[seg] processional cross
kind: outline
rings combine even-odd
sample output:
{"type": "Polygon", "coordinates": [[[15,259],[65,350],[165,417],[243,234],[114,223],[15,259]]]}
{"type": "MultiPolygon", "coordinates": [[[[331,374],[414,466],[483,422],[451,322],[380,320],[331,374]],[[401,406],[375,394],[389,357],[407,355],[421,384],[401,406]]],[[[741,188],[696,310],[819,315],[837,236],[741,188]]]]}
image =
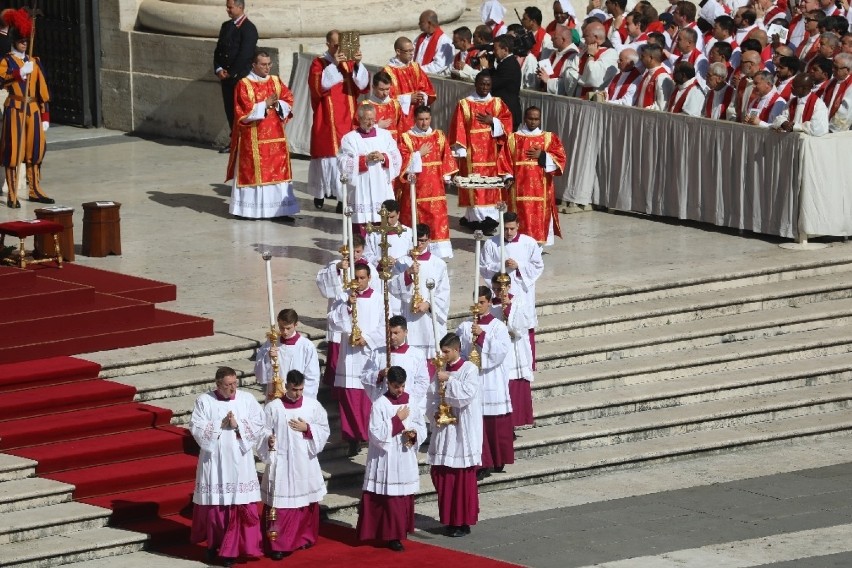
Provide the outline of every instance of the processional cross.
{"type": "Polygon", "coordinates": [[[390,317],[389,294],[389,289],[388,282],[392,275],[388,252],[389,248],[388,235],[393,234],[401,235],[403,231],[402,225],[398,223],[396,226],[391,226],[388,222],[389,213],[384,204],[378,213],[381,218],[381,222],[378,227],[370,223],[366,223],[366,231],[369,233],[379,232],[380,236],[380,242],[381,256],[379,264],[380,269],[379,276],[383,283],[383,294],[385,318],[386,350],[386,369],[389,369],[391,365],[391,351],[389,321],[390,317]]]}

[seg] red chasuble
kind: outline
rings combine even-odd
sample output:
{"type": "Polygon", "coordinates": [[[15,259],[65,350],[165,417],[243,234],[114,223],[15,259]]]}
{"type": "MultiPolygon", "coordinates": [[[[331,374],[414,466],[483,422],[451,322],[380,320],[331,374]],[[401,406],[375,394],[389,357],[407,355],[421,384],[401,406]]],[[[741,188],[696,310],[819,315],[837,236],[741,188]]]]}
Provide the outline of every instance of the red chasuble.
{"type": "MultiPolygon", "coordinates": [[[[390,125],[384,129],[390,132],[395,142],[398,142],[400,133],[406,131],[406,118],[402,111],[399,103],[396,99],[390,98],[386,103],[379,103],[370,99],[363,100],[360,104],[372,104],[376,110],[376,123],[386,119],[390,120],[390,125]]],[[[349,130],[357,129],[359,125],[356,113],[349,130]]]]}
{"type": "MultiPolygon", "coordinates": [[[[395,99],[400,95],[411,94],[417,92],[424,92],[427,96],[426,105],[432,105],[436,99],[436,92],[429,78],[417,62],[412,62],[404,67],[397,67],[390,65],[385,66],[383,70],[391,76],[392,81],[390,93],[390,97],[395,99]]],[[[410,129],[413,125],[413,121],[414,105],[410,105],[409,112],[406,118],[406,124],[403,131],[410,129]]]]}
{"type": "Polygon", "coordinates": [[[554,234],[562,238],[555,200],[553,177],[562,175],[566,165],[566,154],[562,143],[558,136],[550,132],[541,132],[537,134],[525,134],[518,132],[509,135],[500,157],[500,172],[514,174],[514,185],[510,188],[507,202],[509,211],[518,213],[521,231],[543,245],[547,240],[549,226],[552,219],[554,234]],[[526,158],[526,150],[534,148],[540,149],[550,155],[557,167],[555,171],[547,173],[537,160],[526,158]]]}
{"type": "MultiPolygon", "coordinates": [[[[459,173],[465,177],[475,173],[484,176],[498,176],[497,161],[500,149],[505,140],[505,135],[498,138],[492,137],[492,126],[480,123],[476,118],[477,113],[489,113],[500,121],[505,134],[512,131],[512,115],[500,97],[493,97],[486,101],[476,101],[465,98],[459,101],[455,110],[449,134],[450,145],[458,144],[466,148],[467,156],[459,159],[459,173]]],[[[501,201],[501,189],[474,189],[459,192],[458,206],[463,207],[487,207],[494,206],[501,201]]]]}
{"type": "Polygon", "coordinates": [[[436,242],[449,241],[448,210],[443,178],[458,171],[457,164],[450,151],[450,147],[443,132],[434,129],[430,134],[419,135],[409,131],[402,135],[399,145],[402,162],[401,174],[396,181],[398,200],[400,204],[400,223],[411,227],[410,185],[407,178],[407,171],[411,162],[412,154],[419,151],[427,142],[433,147],[426,155],[421,157],[422,172],[417,174],[416,189],[416,197],[418,222],[428,225],[431,230],[431,241],[436,242]]]}
{"type": "Polygon", "coordinates": [[[351,131],[358,98],[362,92],[356,86],[353,79],[354,61],[347,61],[337,65],[344,78],[344,82],[335,85],[328,91],[322,90],[321,81],[323,70],[331,63],[324,57],[317,57],[311,64],[308,81],[313,113],[310,149],[311,158],[335,157],[338,153],[342,137],[351,131]]]}
{"type": "Polygon", "coordinates": [[[268,110],[264,119],[247,123],[242,122],[252,111],[256,103],[262,102],[275,92],[279,99],[292,107],[294,100],[293,94],[281,81],[279,77],[270,75],[268,80],[263,82],[253,81],[247,77],[238,82],[235,94],[235,126],[232,133],[232,144],[238,148],[238,152],[232,152],[229,161],[226,180],[233,179],[236,171],[238,187],[268,185],[291,181],[291,166],[284,127],[289,117],[282,121],[276,112],[268,110]],[[239,165],[235,162],[239,155],[239,165]]]}

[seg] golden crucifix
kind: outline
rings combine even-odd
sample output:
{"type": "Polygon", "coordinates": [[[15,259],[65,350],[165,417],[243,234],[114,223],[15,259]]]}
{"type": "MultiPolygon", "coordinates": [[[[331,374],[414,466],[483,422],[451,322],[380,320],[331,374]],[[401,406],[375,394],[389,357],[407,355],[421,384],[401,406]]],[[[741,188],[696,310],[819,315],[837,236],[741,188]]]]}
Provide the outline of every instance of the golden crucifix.
{"type": "Polygon", "coordinates": [[[389,321],[390,317],[389,294],[389,289],[388,282],[392,276],[392,266],[389,266],[390,260],[388,253],[389,248],[388,235],[393,234],[401,235],[403,231],[403,226],[399,223],[395,226],[391,226],[388,222],[388,217],[389,213],[383,205],[379,212],[381,219],[381,224],[377,227],[370,223],[366,223],[366,231],[369,233],[379,232],[380,236],[380,242],[381,256],[379,264],[380,269],[379,276],[383,283],[383,292],[385,319],[386,345],[386,368],[389,369],[391,365],[391,351],[389,321]]]}

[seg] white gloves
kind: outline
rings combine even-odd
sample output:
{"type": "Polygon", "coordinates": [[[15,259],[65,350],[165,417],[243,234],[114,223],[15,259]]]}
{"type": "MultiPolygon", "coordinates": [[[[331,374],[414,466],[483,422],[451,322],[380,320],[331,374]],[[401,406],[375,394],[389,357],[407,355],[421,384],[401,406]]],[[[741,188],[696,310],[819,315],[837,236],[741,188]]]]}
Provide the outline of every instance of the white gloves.
{"type": "Polygon", "coordinates": [[[50,125],[50,123],[45,121],[43,121],[42,124],[43,131],[45,132],[49,129],[50,125]]]}
{"type": "Polygon", "coordinates": [[[21,67],[20,74],[22,78],[27,76],[32,73],[34,68],[33,63],[32,61],[28,61],[21,67]]]}

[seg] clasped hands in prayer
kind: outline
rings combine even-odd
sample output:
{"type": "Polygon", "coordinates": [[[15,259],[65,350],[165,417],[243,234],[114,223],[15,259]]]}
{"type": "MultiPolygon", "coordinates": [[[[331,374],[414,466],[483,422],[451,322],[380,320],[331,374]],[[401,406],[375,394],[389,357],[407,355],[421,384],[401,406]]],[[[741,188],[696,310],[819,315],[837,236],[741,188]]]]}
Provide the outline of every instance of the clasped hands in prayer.
{"type": "Polygon", "coordinates": [[[222,422],[222,429],[235,429],[239,426],[237,420],[232,411],[230,411],[225,417],[222,422]]]}
{"type": "Polygon", "coordinates": [[[519,269],[518,268],[518,263],[514,259],[510,258],[505,260],[505,267],[511,271],[519,269]]]}
{"type": "Polygon", "coordinates": [[[373,163],[384,163],[385,159],[383,153],[378,151],[372,151],[366,154],[366,161],[373,163]]]}

